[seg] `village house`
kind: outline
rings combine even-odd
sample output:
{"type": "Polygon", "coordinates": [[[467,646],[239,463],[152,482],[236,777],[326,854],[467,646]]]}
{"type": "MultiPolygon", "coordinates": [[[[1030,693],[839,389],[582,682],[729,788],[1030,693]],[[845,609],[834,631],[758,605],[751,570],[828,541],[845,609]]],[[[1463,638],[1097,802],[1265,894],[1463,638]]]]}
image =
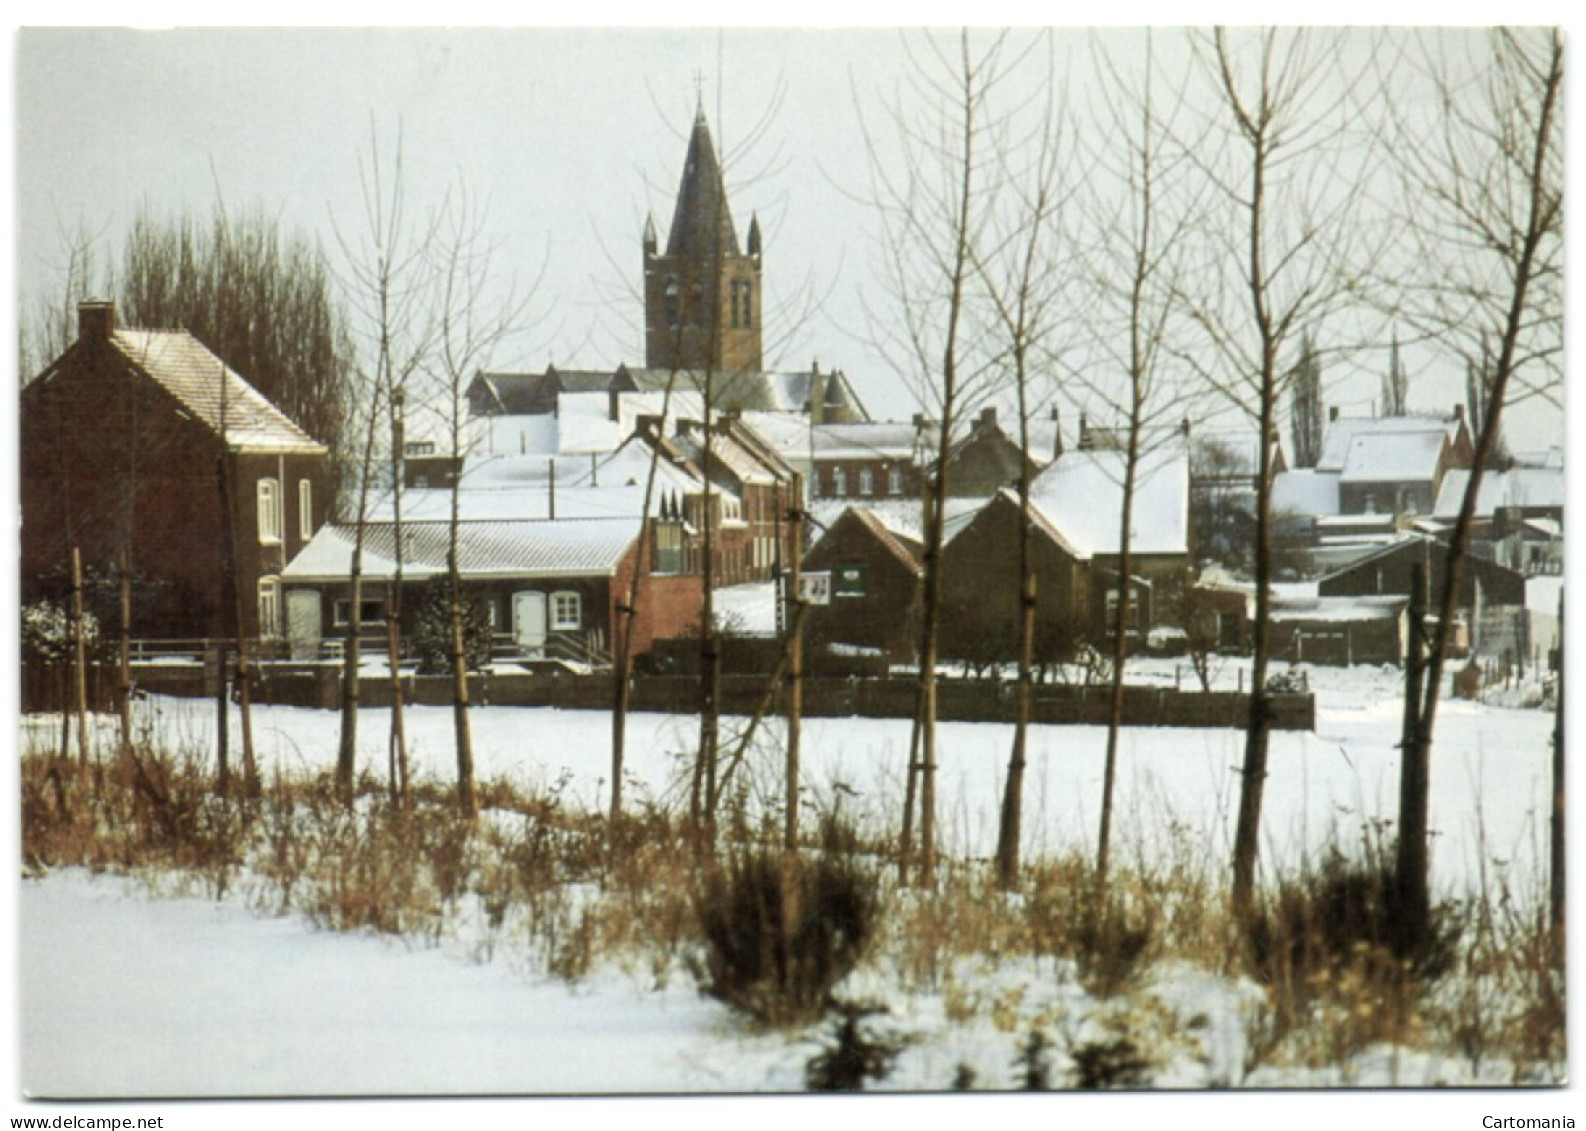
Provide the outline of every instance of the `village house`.
{"type": "Polygon", "coordinates": [[[906,662],[917,656],[920,631],[920,583],[923,573],[922,548],[917,529],[894,527],[875,509],[856,505],[845,507],[820,536],[803,560],[804,571],[830,574],[830,604],[810,607],[808,637],[815,649],[837,646],[874,650],[894,662],[906,662]]]}
{"type": "MultiPolygon", "coordinates": [[[[1455,600],[1458,621],[1454,649],[1457,655],[1469,650],[1489,655],[1527,654],[1530,648],[1525,625],[1526,588],[1524,575],[1490,560],[1467,555],[1460,574],[1460,588],[1455,600]]],[[[1428,536],[1413,535],[1323,576],[1315,583],[1318,597],[1356,598],[1385,596],[1410,598],[1414,569],[1419,565],[1426,579],[1429,616],[1444,584],[1449,553],[1447,545],[1428,536]]]]}
{"type": "Polygon", "coordinates": [[[1333,408],[1315,468],[1285,471],[1274,479],[1272,502],[1276,541],[1280,554],[1312,575],[1334,569],[1397,540],[1421,518],[1431,516],[1447,476],[1472,464],[1473,448],[1462,405],[1455,405],[1450,416],[1343,417],[1333,408]]]}
{"type": "MultiPolygon", "coordinates": [[[[1188,459],[1183,443],[1163,445],[1141,458],[1133,503],[1129,576],[1120,582],[1119,555],[1125,454],[1116,450],[1092,448],[1063,453],[1031,483],[1032,565],[1037,578],[1037,656],[1056,659],[1084,642],[1099,644],[1110,638],[1113,617],[1122,584],[1129,585],[1131,614],[1126,630],[1137,644],[1152,627],[1180,622],[1182,597],[1189,579],[1188,520],[1188,459]]],[[[944,639],[966,660],[1011,659],[1017,632],[1019,502],[1016,491],[1005,487],[954,531],[944,553],[943,582],[944,639]]]]}
{"type": "MultiPolygon", "coordinates": [[[[688,572],[681,555],[666,553],[668,527],[679,525],[672,517],[655,523],[625,518],[510,520],[475,519],[458,522],[458,571],[467,600],[484,602],[498,656],[525,659],[553,659],[598,665],[610,662],[613,632],[636,570],[648,571],[633,626],[632,654],[643,655],[656,639],[696,632],[702,607],[701,578],[688,572]]],[[[328,525],[284,571],[292,655],[311,659],[338,648],[351,614],[349,573],[358,531],[353,526],[328,525]]],[[[414,635],[426,585],[448,576],[449,522],[419,519],[402,523],[403,637],[414,635]]],[[[365,525],[360,620],[382,622],[397,568],[396,525],[388,520],[365,525]]]]}
{"type": "Polygon", "coordinates": [[[23,388],[21,398],[22,599],[60,598],[68,586],[72,550],[92,571],[109,572],[125,552],[138,590],[133,609],[133,631],[145,638],[217,638],[237,633],[270,641],[284,635],[281,589],[284,566],[320,531],[335,497],[327,451],[187,331],[118,328],[113,303],[91,302],[80,305],[77,341],[23,388]]]}
{"type": "MultiPolygon", "coordinates": [[[[1527,574],[1562,572],[1565,479],[1561,460],[1545,456],[1504,469],[1484,471],[1480,482],[1470,533],[1472,551],[1527,574]]],[[[1428,525],[1435,532],[1449,531],[1457,519],[1470,476],[1469,470],[1452,470],[1445,476],[1428,525]]]]}

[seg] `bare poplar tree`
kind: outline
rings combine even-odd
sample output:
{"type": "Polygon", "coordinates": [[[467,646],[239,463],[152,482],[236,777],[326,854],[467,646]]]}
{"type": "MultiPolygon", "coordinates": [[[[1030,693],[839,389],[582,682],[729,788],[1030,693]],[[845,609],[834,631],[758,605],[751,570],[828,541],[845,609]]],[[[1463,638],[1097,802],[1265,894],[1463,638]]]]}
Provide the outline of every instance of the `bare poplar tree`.
{"type": "Polygon", "coordinates": [[[1096,161],[1079,255],[1097,303],[1088,320],[1096,335],[1095,346],[1108,365],[1101,379],[1084,383],[1122,418],[1122,493],[1117,562],[1117,597],[1112,616],[1112,672],[1095,879],[1098,922],[1104,908],[1108,877],[1113,800],[1131,617],[1135,504],[1144,460],[1153,450],[1185,443],[1179,423],[1189,418],[1184,389],[1167,375],[1175,321],[1181,317],[1178,295],[1187,273],[1185,240],[1199,205],[1193,179],[1184,177],[1190,149],[1177,142],[1186,76],[1166,80],[1167,97],[1160,98],[1152,31],[1144,31],[1143,70],[1133,75],[1098,43],[1097,70],[1103,76],[1096,161]]]}
{"type": "Polygon", "coordinates": [[[1014,731],[1000,813],[996,861],[999,882],[1006,888],[1015,887],[1019,871],[1024,779],[1032,692],[1037,595],[1032,553],[1031,485],[1036,464],[1030,437],[1030,420],[1050,393],[1046,358],[1060,347],[1053,341],[1062,324],[1065,273],[1061,264],[1067,241],[1059,213],[1073,191],[1062,174],[1075,164],[1070,127],[1057,86],[1057,65],[1050,32],[1043,37],[1044,53],[1032,61],[1029,52],[1022,60],[1044,77],[1033,95],[1028,125],[1009,124],[995,142],[996,175],[1008,189],[987,225],[986,249],[972,249],[977,279],[986,301],[987,338],[998,343],[994,369],[1011,384],[1015,398],[1020,453],[1017,615],[1017,663],[1014,731]]]}
{"type": "Polygon", "coordinates": [[[429,352],[427,371],[434,384],[455,472],[452,477],[447,556],[447,597],[453,701],[454,736],[458,775],[457,800],[464,815],[472,819],[478,811],[469,707],[468,669],[460,554],[462,464],[468,450],[466,389],[475,374],[487,367],[495,349],[521,329],[529,299],[519,298],[516,285],[497,286],[494,259],[499,247],[489,237],[486,211],[473,201],[464,185],[453,188],[441,209],[432,248],[434,348],[429,352]]]}
{"type": "MultiPolygon", "coordinates": [[[[382,162],[379,139],[372,120],[368,160],[359,159],[363,202],[362,229],[356,237],[336,231],[345,264],[345,282],[349,306],[355,314],[370,362],[363,385],[377,391],[386,411],[393,534],[395,546],[403,546],[402,512],[405,403],[410,378],[418,371],[431,345],[430,310],[425,306],[430,245],[435,237],[434,224],[414,226],[407,206],[402,139],[398,134],[389,171],[382,162]]],[[[392,802],[405,806],[411,799],[401,665],[401,627],[404,578],[403,554],[395,554],[393,577],[386,587],[385,616],[391,703],[388,772],[392,802]]],[[[365,463],[361,466],[359,516],[363,521],[373,469],[367,461],[374,456],[373,418],[364,445],[365,463]]]]}
{"type": "MultiPolygon", "coordinates": [[[[935,451],[928,453],[924,494],[923,609],[918,664],[917,741],[912,741],[909,798],[918,774],[921,881],[933,881],[936,856],[936,687],[941,615],[943,527],[949,458],[959,418],[983,389],[984,364],[977,365],[962,337],[973,276],[973,253],[986,222],[995,149],[991,142],[988,100],[1002,70],[1005,35],[993,36],[984,46],[966,29],[951,43],[929,34],[911,52],[910,101],[896,100],[885,109],[897,141],[896,166],[866,125],[865,134],[870,157],[871,199],[880,217],[883,266],[896,311],[871,319],[879,349],[913,380],[920,403],[936,415],[935,451]]],[[[902,855],[908,861],[913,819],[912,803],[905,813],[902,855]]]]}
{"type": "Polygon", "coordinates": [[[1497,446],[1503,410],[1526,396],[1558,399],[1563,340],[1563,43],[1558,28],[1490,30],[1466,38],[1455,33],[1417,32],[1415,44],[1431,96],[1418,103],[1406,98],[1397,103],[1392,151],[1406,202],[1399,220],[1410,237],[1409,262],[1418,268],[1405,291],[1404,314],[1441,346],[1464,356],[1469,365],[1484,363],[1484,416],[1477,431],[1474,462],[1449,540],[1420,703],[1408,712],[1396,865],[1407,943],[1424,940],[1429,923],[1428,793],[1433,732],[1480,486],[1497,446]]]}
{"type": "MultiPolygon", "coordinates": [[[[1324,420],[1322,398],[1321,364],[1309,334],[1303,334],[1301,340],[1300,359],[1291,380],[1290,427],[1293,461],[1296,468],[1314,468],[1320,456],[1323,439],[1324,420]]],[[[1396,343],[1394,357],[1397,362],[1396,343]]]]}
{"type": "Polygon", "coordinates": [[[1195,160],[1209,181],[1217,208],[1211,218],[1204,273],[1184,286],[1188,313],[1205,338],[1201,349],[1187,355],[1221,394],[1254,422],[1257,439],[1254,576],[1255,602],[1250,707],[1233,856],[1232,900],[1236,914],[1243,916],[1252,907],[1270,729],[1267,677],[1273,560],[1270,503],[1279,407],[1300,337],[1342,306],[1364,265],[1356,261],[1370,234],[1359,223],[1369,153],[1351,133],[1350,76],[1344,72],[1341,53],[1348,32],[1271,29],[1219,30],[1194,38],[1197,63],[1213,101],[1212,122],[1218,140],[1195,151],[1195,160]]]}

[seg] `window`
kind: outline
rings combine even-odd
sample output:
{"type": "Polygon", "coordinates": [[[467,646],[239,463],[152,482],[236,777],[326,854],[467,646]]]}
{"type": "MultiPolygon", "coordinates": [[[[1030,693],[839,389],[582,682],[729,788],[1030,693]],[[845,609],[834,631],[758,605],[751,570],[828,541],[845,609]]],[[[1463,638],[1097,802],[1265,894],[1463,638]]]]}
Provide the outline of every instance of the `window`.
{"type": "Polygon", "coordinates": [[[676,329],[680,322],[679,299],[679,286],[674,279],[667,283],[664,294],[666,323],[669,328],[676,329]]]}
{"type": "Polygon", "coordinates": [[[863,597],[865,593],[865,577],[864,566],[857,562],[838,566],[833,572],[834,592],[837,597],[863,597]]]}
{"type": "Polygon", "coordinates": [[[258,583],[258,619],[259,636],[266,639],[278,637],[280,633],[280,587],[278,577],[262,577],[258,583]]]}
{"type": "Polygon", "coordinates": [[[846,471],[842,466],[832,468],[832,494],[839,497],[846,496],[848,489],[846,471]]]}
{"type": "Polygon", "coordinates": [[[667,522],[656,525],[656,557],[653,573],[670,574],[683,572],[684,564],[682,529],[681,523],[667,522]]]}
{"type": "Polygon", "coordinates": [[[865,467],[860,470],[859,475],[859,491],[861,495],[866,496],[874,495],[874,477],[872,469],[865,467]]]}
{"type": "Polygon", "coordinates": [[[312,482],[307,479],[300,479],[298,493],[299,529],[300,537],[304,542],[312,539],[314,532],[312,497],[312,482]]]}
{"type": "Polygon", "coordinates": [[[1371,492],[1364,493],[1363,509],[1363,513],[1369,514],[1373,514],[1377,513],[1377,508],[1376,495],[1371,492]]]}
{"type": "Polygon", "coordinates": [[[741,502],[732,496],[722,495],[722,513],[725,521],[734,522],[741,521],[742,517],[741,502]]]}
{"type": "Polygon", "coordinates": [[[257,484],[257,502],[259,538],[262,543],[280,543],[282,530],[280,495],[278,481],[272,478],[261,478],[257,484]]]}
{"type": "Polygon", "coordinates": [[[408,457],[418,457],[435,455],[436,446],[434,441],[412,441],[404,444],[404,455],[408,457]]]}
{"type": "Polygon", "coordinates": [[[888,485],[887,489],[889,495],[898,495],[902,494],[903,486],[901,470],[895,466],[888,469],[887,475],[888,485]]]}
{"type": "MultiPolygon", "coordinates": [[[[362,600],[360,604],[360,624],[378,623],[385,619],[385,608],[383,600],[362,600]]],[[[333,605],[333,624],[340,627],[348,625],[351,603],[346,599],[337,599],[333,605]]]]}
{"type": "Polygon", "coordinates": [[[752,301],[752,283],[747,281],[742,284],[742,327],[747,328],[753,328],[752,301]]]}
{"type": "Polygon", "coordinates": [[[551,631],[573,631],[581,628],[581,597],[576,591],[562,591],[551,594],[551,631]]]}

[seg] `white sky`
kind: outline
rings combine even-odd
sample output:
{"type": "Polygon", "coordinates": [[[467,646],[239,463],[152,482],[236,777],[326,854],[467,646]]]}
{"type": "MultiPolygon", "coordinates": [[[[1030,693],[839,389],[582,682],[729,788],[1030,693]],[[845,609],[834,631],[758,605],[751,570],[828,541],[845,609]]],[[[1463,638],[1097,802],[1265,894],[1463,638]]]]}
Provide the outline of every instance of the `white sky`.
{"type": "MultiPolygon", "coordinates": [[[[598,367],[642,360],[639,235],[648,209],[665,237],[699,77],[719,149],[727,153],[730,198],[741,239],[755,211],[766,233],[767,365],[776,367],[835,366],[846,369],[875,415],[906,418],[916,407],[870,344],[861,301],[877,291],[874,212],[862,202],[869,179],[856,102],[887,98],[908,72],[901,36],[895,30],[491,29],[204,29],[136,31],[73,28],[23,31],[16,42],[16,256],[21,301],[60,287],[63,227],[104,231],[103,251],[118,256],[125,228],[143,201],[164,216],[186,209],[207,218],[219,192],[233,210],[262,205],[335,251],[334,224],[357,235],[360,221],[359,161],[368,157],[372,115],[388,148],[401,126],[411,203],[423,209],[456,177],[487,202],[500,265],[527,283],[544,271],[533,309],[543,317],[492,360],[493,368],[598,367]],[[798,306],[807,292],[825,296],[819,312],[793,328],[772,312],[798,306]],[[735,161],[737,142],[771,106],[781,90],[766,137],[735,161]]],[[[1463,397],[1463,368],[1429,357],[1412,357],[1411,407],[1444,410],[1463,397]]],[[[1325,398],[1351,414],[1367,414],[1378,391],[1375,373],[1351,376],[1329,371],[1325,398]]],[[[1511,447],[1559,442],[1559,415],[1534,404],[1508,418],[1511,447]]],[[[1446,8],[1422,19],[1457,20],[1446,8]]]]}

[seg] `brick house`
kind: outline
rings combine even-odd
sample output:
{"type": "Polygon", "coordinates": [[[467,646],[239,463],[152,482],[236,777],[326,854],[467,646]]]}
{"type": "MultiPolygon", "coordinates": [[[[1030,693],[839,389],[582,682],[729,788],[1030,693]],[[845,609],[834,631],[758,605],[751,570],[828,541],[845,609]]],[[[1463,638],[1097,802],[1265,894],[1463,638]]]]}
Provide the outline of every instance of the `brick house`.
{"type": "Polygon", "coordinates": [[[831,604],[810,607],[808,637],[817,648],[836,644],[877,650],[893,661],[910,661],[918,651],[922,544],[911,532],[896,528],[876,512],[861,506],[849,506],[830,524],[803,559],[805,571],[831,572],[831,604]]]}
{"type": "MultiPolygon", "coordinates": [[[[648,570],[634,623],[633,654],[644,655],[656,639],[683,636],[697,630],[702,607],[701,579],[679,554],[665,552],[667,529],[675,520],[640,522],[636,519],[474,520],[459,523],[459,569],[465,593],[486,603],[498,654],[529,658],[551,657],[599,664],[609,661],[619,606],[626,601],[636,569],[648,570]]],[[[350,526],[326,526],[284,572],[292,653],[302,659],[317,656],[344,633],[350,615],[348,577],[356,531],[350,526]]],[[[403,635],[412,635],[424,586],[447,575],[448,522],[420,521],[403,523],[403,635]]],[[[361,619],[376,623],[384,618],[387,591],[395,576],[396,544],[393,523],[378,522],[365,525],[361,619]]]]}
{"type": "Polygon", "coordinates": [[[88,569],[108,572],[125,550],[137,585],[133,628],[139,637],[219,638],[235,633],[239,609],[243,634],[268,640],[284,634],[280,576],[287,562],[311,540],[328,516],[335,492],[327,451],[186,331],[119,329],[112,302],[82,303],[77,341],[24,387],[21,394],[22,600],[61,596],[74,546],[88,569]]]}

